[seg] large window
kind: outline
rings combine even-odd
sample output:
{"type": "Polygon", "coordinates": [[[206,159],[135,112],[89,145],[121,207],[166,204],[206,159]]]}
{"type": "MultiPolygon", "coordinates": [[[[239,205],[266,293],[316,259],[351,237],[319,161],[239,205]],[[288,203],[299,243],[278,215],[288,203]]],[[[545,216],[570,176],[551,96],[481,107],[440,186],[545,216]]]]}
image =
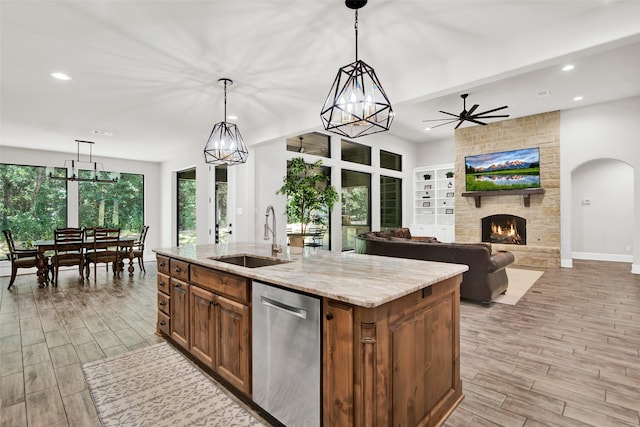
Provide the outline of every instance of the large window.
{"type": "Polygon", "coordinates": [[[342,180],[342,251],[354,250],[354,240],[355,236],[370,230],[371,218],[370,212],[371,200],[371,175],[367,173],[358,172],[346,170],[342,170],[341,176],[342,180]]]}
{"type": "Polygon", "coordinates": [[[178,246],[190,244],[195,244],[196,240],[196,169],[190,169],[188,170],[177,172],[177,228],[177,242],[178,246]]]}
{"type": "Polygon", "coordinates": [[[398,171],[402,171],[402,157],[401,155],[390,152],[384,150],[380,150],[380,167],[383,168],[398,171]]]}
{"type": "MultiPolygon", "coordinates": [[[[144,224],[144,175],[140,174],[120,173],[118,183],[84,182],[78,182],[79,199],[78,213],[80,226],[89,228],[94,227],[109,227],[120,228],[122,235],[138,235],[144,224]]],[[[92,172],[82,170],[78,173],[81,178],[88,178],[92,172]]]]}
{"type": "MultiPolygon", "coordinates": [[[[19,247],[25,248],[30,246],[32,240],[52,239],[54,228],[67,226],[67,186],[65,180],[49,180],[45,167],[0,164],[0,212],[2,229],[10,229],[14,239],[19,247]]],[[[0,239],[0,259],[5,260],[8,252],[4,239],[0,239]]],[[[56,176],[64,177],[66,172],[65,168],[56,168],[51,171],[56,176]]]]}
{"type": "Polygon", "coordinates": [[[402,179],[384,176],[380,176],[380,223],[381,229],[402,227],[402,179]]]}

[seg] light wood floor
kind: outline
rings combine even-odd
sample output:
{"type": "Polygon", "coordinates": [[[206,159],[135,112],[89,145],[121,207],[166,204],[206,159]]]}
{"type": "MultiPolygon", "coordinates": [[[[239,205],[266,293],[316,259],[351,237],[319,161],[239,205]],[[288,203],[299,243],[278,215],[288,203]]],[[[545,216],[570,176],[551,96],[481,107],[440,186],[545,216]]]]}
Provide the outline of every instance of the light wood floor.
{"type": "MultiPolygon", "coordinates": [[[[640,276],[630,274],[630,264],[576,261],[573,269],[555,269],[547,271],[516,306],[497,304],[486,306],[463,302],[461,309],[461,370],[465,399],[446,422],[446,427],[469,426],[640,426],[640,276]]],[[[137,272],[132,279],[125,275],[115,280],[103,270],[99,270],[97,286],[92,280],[79,281],[75,271],[61,272],[59,288],[38,289],[32,276],[19,276],[11,292],[7,291],[8,277],[0,278],[0,425],[5,426],[91,426],[99,423],[80,368],[83,363],[155,343],[156,297],[156,271],[153,263],[146,263],[147,275],[137,272]]]]}

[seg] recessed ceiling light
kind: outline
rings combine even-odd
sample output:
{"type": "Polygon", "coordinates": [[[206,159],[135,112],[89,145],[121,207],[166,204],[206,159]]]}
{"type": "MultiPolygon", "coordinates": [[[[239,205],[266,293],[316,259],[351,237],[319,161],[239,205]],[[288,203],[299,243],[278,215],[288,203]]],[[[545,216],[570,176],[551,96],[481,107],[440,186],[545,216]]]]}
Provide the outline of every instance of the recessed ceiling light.
{"type": "Polygon", "coordinates": [[[537,96],[540,97],[546,97],[551,95],[549,90],[543,90],[545,91],[538,92],[537,96]]]}
{"type": "Polygon", "coordinates": [[[570,71],[574,69],[575,68],[574,65],[570,64],[566,65],[561,69],[564,71],[570,71]]]}
{"type": "Polygon", "coordinates": [[[428,127],[423,130],[428,131],[429,131],[433,128],[430,127],[428,127]]]}
{"type": "Polygon", "coordinates": [[[60,72],[53,72],[49,74],[52,77],[61,80],[65,80],[65,81],[73,79],[71,77],[64,73],[60,72]]]}
{"type": "Polygon", "coordinates": [[[572,99],[575,101],[579,101],[583,100],[583,96],[577,96],[572,99]]]}
{"type": "Polygon", "coordinates": [[[238,118],[237,116],[233,115],[228,115],[227,118],[229,120],[237,120],[238,118]]]}

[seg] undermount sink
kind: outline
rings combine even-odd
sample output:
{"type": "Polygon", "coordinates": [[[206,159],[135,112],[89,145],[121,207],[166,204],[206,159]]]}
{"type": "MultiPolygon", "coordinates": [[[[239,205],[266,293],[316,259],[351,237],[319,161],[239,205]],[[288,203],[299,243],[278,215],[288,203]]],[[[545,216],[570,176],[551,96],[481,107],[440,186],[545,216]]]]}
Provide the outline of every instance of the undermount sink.
{"type": "Polygon", "coordinates": [[[249,268],[255,268],[268,266],[277,265],[290,262],[290,260],[281,259],[275,258],[268,258],[249,255],[230,255],[228,256],[215,257],[209,258],[213,260],[232,264],[249,268]]]}

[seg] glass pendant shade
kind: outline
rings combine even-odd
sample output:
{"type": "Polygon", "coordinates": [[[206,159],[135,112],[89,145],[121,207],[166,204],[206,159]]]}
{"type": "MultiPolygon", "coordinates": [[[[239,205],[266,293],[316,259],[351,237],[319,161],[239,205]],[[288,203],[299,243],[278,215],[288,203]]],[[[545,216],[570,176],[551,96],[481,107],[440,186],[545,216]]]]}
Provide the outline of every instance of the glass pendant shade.
{"type": "Polygon", "coordinates": [[[204,150],[205,162],[210,164],[227,165],[235,165],[245,163],[248,156],[248,151],[244,143],[241,135],[236,125],[232,123],[225,122],[221,122],[214,125],[211,133],[204,150]]]}
{"type": "MultiPolygon", "coordinates": [[[[220,165],[235,165],[245,163],[248,156],[248,150],[236,125],[225,121],[223,121],[215,124],[212,130],[204,149],[205,162],[209,164],[220,165]]],[[[227,119],[227,111],[226,106],[227,102],[226,93],[227,85],[233,84],[232,80],[226,78],[222,78],[217,81],[224,86],[224,118],[227,119]]]]}
{"type": "Polygon", "coordinates": [[[374,69],[361,60],[356,60],[355,62],[340,68],[322,109],[321,116],[325,130],[331,131],[347,137],[353,138],[389,130],[394,116],[390,102],[375,73],[374,69]]]}

